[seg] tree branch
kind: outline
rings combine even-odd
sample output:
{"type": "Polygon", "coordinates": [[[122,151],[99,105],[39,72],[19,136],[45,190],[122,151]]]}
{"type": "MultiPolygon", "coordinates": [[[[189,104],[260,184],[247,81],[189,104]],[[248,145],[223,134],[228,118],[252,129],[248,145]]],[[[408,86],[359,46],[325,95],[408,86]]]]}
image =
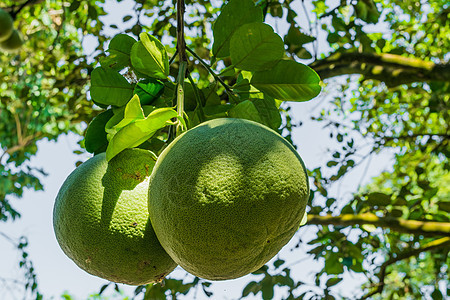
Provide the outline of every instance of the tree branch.
{"type": "Polygon", "coordinates": [[[359,215],[347,214],[343,214],[339,216],[334,216],[328,215],[324,216],[314,215],[308,215],[308,222],[304,225],[324,225],[347,226],[355,226],[368,224],[384,228],[388,228],[394,231],[413,234],[415,235],[436,236],[450,236],[450,222],[419,221],[415,220],[407,220],[399,218],[387,217],[379,217],[372,213],[364,213],[359,215]]]}
{"type": "Polygon", "coordinates": [[[374,79],[382,81],[389,86],[395,86],[415,82],[441,81],[446,82],[450,82],[450,63],[437,64],[430,61],[426,61],[415,58],[410,58],[398,55],[384,53],[380,54],[372,53],[345,52],[341,53],[337,52],[321,60],[317,60],[310,65],[320,76],[323,79],[331,78],[336,76],[354,74],[359,74],[363,75],[368,79],[374,79]]]}
{"type": "Polygon", "coordinates": [[[382,139],[386,140],[405,139],[414,139],[418,137],[431,137],[435,136],[437,137],[441,137],[445,139],[449,139],[450,138],[450,134],[440,133],[424,133],[422,134],[416,134],[397,136],[392,136],[382,137],[382,139]]]}
{"type": "Polygon", "coordinates": [[[384,288],[385,284],[385,278],[387,274],[386,271],[387,267],[397,262],[410,257],[419,255],[420,253],[433,250],[437,248],[441,248],[450,247],[450,237],[445,237],[433,241],[429,243],[427,243],[424,247],[415,249],[401,253],[391,258],[383,263],[380,267],[380,271],[377,276],[380,279],[375,289],[367,294],[360,298],[360,300],[366,299],[374,295],[382,292],[384,288]]]}
{"type": "Polygon", "coordinates": [[[0,164],[2,164],[2,162],[3,158],[6,154],[11,155],[16,152],[20,151],[24,148],[31,144],[34,141],[39,138],[40,138],[41,134],[39,133],[35,133],[35,134],[28,136],[22,139],[18,144],[6,149],[0,156],[0,164]]]}

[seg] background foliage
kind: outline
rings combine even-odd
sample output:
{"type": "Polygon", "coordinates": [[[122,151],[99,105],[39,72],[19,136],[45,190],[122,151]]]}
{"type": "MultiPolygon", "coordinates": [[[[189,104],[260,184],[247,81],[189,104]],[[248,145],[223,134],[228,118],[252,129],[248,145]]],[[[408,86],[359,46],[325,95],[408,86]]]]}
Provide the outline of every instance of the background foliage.
{"type": "MultiPolygon", "coordinates": [[[[266,21],[284,25],[288,30],[280,34],[291,59],[307,64],[317,72],[326,85],[319,99],[327,102],[319,114],[311,116],[291,116],[288,103],[279,107],[283,117],[280,129],[289,140],[294,119],[311,118],[329,131],[337,146],[329,151],[329,159],[325,166],[310,170],[313,186],[307,227],[315,227],[315,238],[301,241],[298,251],[307,251],[315,259],[324,263],[314,282],[302,282],[290,278],[292,263],[279,260],[257,272],[254,280],[243,289],[242,297],[252,294],[271,300],[275,287],[283,287],[283,297],[289,299],[332,299],[340,297],[334,289],[348,274],[359,273],[367,277],[367,283],[355,292],[355,298],[391,299],[406,298],[444,299],[448,295],[448,269],[450,244],[449,133],[450,66],[448,62],[450,25],[450,8],[447,1],[317,1],[259,0],[254,3],[261,7],[266,21]],[[336,199],[331,191],[350,171],[378,153],[389,149],[396,154],[392,170],[381,174],[349,195],[336,199]]],[[[86,0],[66,2],[33,0],[6,1],[1,6],[15,17],[15,25],[25,37],[25,43],[18,53],[0,53],[0,173],[0,222],[21,217],[13,205],[26,189],[43,189],[38,177],[46,171],[30,167],[29,160],[37,151],[36,142],[45,138],[52,140],[69,131],[82,135],[86,124],[95,117],[88,93],[91,72],[104,55],[108,39],[116,33],[125,32],[136,38],[142,32],[148,32],[163,41],[170,57],[174,54],[176,38],[174,1],[130,1],[130,12],[118,24],[103,24],[106,2],[86,0]],[[84,47],[88,43],[98,45],[88,54],[84,47]]],[[[224,1],[199,1],[187,1],[186,42],[196,55],[210,63],[211,27],[224,1]]],[[[200,288],[210,297],[215,285],[197,278],[192,281],[170,278],[164,284],[137,288],[137,298],[160,299],[166,295],[176,297],[200,288]]],[[[41,297],[35,272],[26,252],[26,238],[16,241],[11,239],[6,231],[1,234],[16,245],[23,258],[19,263],[26,271],[26,286],[36,298],[41,297]]],[[[214,80],[200,63],[190,56],[189,69],[200,86],[205,88],[214,80]]],[[[237,81],[236,76],[232,73],[222,73],[221,79],[231,86],[237,81]]],[[[232,63],[226,57],[221,65],[213,65],[217,73],[232,63]]],[[[176,61],[170,69],[170,75],[176,77],[178,66],[176,61]]]]}

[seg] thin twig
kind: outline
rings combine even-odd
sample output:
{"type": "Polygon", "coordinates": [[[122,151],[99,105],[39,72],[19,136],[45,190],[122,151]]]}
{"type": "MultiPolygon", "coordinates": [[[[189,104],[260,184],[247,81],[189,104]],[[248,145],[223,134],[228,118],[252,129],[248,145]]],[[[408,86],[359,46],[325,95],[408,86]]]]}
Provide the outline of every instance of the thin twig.
{"type": "Polygon", "coordinates": [[[233,91],[230,86],[223,81],[211,68],[205,61],[196,54],[193,50],[188,47],[186,47],[186,50],[194,56],[208,71],[214,78],[217,81],[224,87],[227,93],[233,101],[234,102],[236,102],[234,97],[236,97],[235,93],[233,91]]]}

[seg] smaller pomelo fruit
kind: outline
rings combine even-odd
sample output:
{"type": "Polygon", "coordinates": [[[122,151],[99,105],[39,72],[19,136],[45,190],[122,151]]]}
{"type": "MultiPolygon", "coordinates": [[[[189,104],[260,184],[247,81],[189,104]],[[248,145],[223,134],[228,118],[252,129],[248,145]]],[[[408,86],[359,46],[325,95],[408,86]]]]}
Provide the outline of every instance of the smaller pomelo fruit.
{"type": "Polygon", "coordinates": [[[11,35],[13,31],[13,20],[9,13],[8,13],[2,9],[0,9],[0,42],[2,42],[8,39],[11,35]]]}
{"type": "Polygon", "coordinates": [[[70,258],[82,269],[93,275],[115,282],[137,285],[160,281],[176,267],[176,263],[171,259],[161,246],[150,223],[148,213],[148,177],[155,163],[151,154],[148,150],[134,149],[126,149],[107,163],[104,153],[98,154],[82,164],[70,174],[63,184],[57,196],[53,214],[54,230],[58,241],[63,251],[70,258]]]}
{"type": "Polygon", "coordinates": [[[0,48],[2,48],[4,50],[11,51],[19,49],[22,46],[23,42],[22,38],[18,30],[14,29],[12,33],[8,39],[2,42],[0,42],[0,48]]]}
{"type": "Polygon", "coordinates": [[[309,185],[305,167],[298,153],[282,136],[265,126],[248,120],[225,118],[205,122],[184,133],[175,139],[160,155],[150,177],[149,192],[149,209],[151,222],[161,244],[170,256],[183,268],[194,275],[211,280],[223,280],[241,277],[258,269],[270,260],[291,238],[297,230],[304,215],[309,193],[309,185]]]}

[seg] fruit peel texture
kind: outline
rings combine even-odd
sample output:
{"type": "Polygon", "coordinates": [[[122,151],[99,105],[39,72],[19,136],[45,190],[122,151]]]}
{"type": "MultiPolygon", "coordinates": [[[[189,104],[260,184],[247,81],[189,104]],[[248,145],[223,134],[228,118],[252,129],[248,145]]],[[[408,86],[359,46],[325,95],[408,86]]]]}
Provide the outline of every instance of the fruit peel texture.
{"type": "Polygon", "coordinates": [[[148,151],[139,149],[127,149],[107,163],[104,153],[98,154],[81,165],[70,174],[59,191],[55,203],[53,220],[56,237],[63,251],[70,258],[81,268],[91,274],[111,281],[133,285],[137,285],[160,281],[176,267],[176,263],[169,257],[159,243],[149,220],[147,208],[148,196],[148,177],[154,164],[154,160],[148,151]]]}
{"type": "Polygon", "coordinates": [[[2,9],[0,9],[0,42],[2,42],[8,40],[13,32],[13,20],[11,16],[7,12],[2,9]]]}
{"type": "Polygon", "coordinates": [[[149,208],[151,221],[160,242],[170,256],[187,271],[197,276],[211,280],[221,280],[238,278],[258,269],[270,260],[292,237],[298,228],[304,213],[309,195],[309,186],[304,165],[296,150],[276,132],[260,124],[247,120],[227,118],[208,121],[186,132],[173,141],[161,154],[150,177],[149,194],[149,208]]]}

